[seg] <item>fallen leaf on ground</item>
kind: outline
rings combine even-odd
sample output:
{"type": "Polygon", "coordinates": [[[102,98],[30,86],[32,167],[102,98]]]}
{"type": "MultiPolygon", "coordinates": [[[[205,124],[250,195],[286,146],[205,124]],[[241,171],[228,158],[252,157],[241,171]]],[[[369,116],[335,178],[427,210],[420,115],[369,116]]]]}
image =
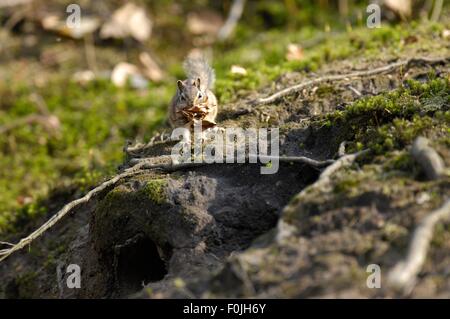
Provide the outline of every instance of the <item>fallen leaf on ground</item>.
{"type": "Polygon", "coordinates": [[[410,35],[403,39],[404,44],[406,44],[406,45],[414,43],[418,41],[418,37],[413,35],[410,35]]]}
{"type": "Polygon", "coordinates": [[[69,37],[75,39],[79,39],[83,38],[86,34],[91,34],[97,30],[100,25],[100,21],[98,18],[86,16],[81,19],[79,25],[75,25],[75,27],[69,27],[65,21],[56,15],[50,14],[45,17],[41,20],[41,24],[44,29],[54,32],[61,35],[69,37]]]}
{"type": "Polygon", "coordinates": [[[132,3],[127,3],[114,12],[110,20],[103,25],[100,31],[100,38],[116,38],[121,39],[130,36],[141,42],[143,42],[149,39],[151,34],[153,24],[144,9],[132,3]]]}
{"type": "Polygon", "coordinates": [[[304,58],[304,53],[303,49],[300,45],[290,43],[292,44],[288,44],[287,49],[286,58],[288,61],[301,60],[304,58]]]}

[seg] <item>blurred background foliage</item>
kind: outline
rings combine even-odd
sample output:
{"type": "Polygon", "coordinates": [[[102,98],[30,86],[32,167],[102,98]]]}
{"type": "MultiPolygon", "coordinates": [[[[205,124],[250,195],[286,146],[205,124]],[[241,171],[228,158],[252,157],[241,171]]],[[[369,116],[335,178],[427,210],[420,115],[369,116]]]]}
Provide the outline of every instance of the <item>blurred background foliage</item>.
{"type": "Polygon", "coordinates": [[[151,34],[138,40],[130,34],[111,38],[102,36],[101,27],[129,2],[116,0],[77,0],[83,21],[94,21],[97,26],[84,32],[81,36],[73,34],[62,25],[69,14],[65,8],[75,1],[11,0],[0,4],[0,234],[14,231],[32,216],[51,213],[45,201],[52,193],[70,190],[70,196],[77,196],[116,171],[122,159],[122,148],[126,140],[148,141],[156,131],[166,127],[166,108],[175,88],[175,79],[184,77],[181,62],[188,55],[203,54],[211,60],[217,74],[216,91],[221,104],[232,102],[275,80],[285,72],[312,72],[334,60],[360,56],[375,57],[381,54],[394,57],[400,56],[405,45],[430,46],[430,42],[420,41],[421,37],[442,39],[442,33],[448,31],[448,1],[386,1],[382,6],[382,28],[368,29],[366,25],[368,1],[296,0],[272,1],[246,0],[243,12],[231,36],[219,42],[216,35],[224,23],[234,2],[209,0],[181,1],[133,1],[135,10],[151,25],[151,34]],[[120,77],[125,73],[126,84],[121,83],[113,75],[120,77]]]}

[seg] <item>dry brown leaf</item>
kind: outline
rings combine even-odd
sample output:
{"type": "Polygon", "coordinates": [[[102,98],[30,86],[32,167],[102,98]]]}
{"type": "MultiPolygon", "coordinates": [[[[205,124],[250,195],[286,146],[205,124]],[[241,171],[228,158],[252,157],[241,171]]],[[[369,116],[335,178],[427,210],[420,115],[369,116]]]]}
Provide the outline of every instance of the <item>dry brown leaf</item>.
{"type": "Polygon", "coordinates": [[[410,0],[384,0],[384,4],[388,9],[392,11],[398,15],[402,18],[408,18],[411,16],[412,12],[412,1],[410,0]]]}
{"type": "Polygon", "coordinates": [[[153,24],[144,9],[132,3],[127,3],[114,12],[110,20],[103,25],[100,31],[100,38],[117,38],[121,39],[130,36],[141,42],[143,42],[149,39],[151,34],[153,24]]]}
{"type": "Polygon", "coordinates": [[[223,20],[221,16],[215,12],[210,10],[206,10],[199,12],[192,12],[188,14],[187,21],[187,25],[188,29],[192,34],[197,35],[202,35],[207,34],[212,35],[216,35],[218,31],[219,31],[223,24],[223,20]]]}
{"type": "Polygon", "coordinates": [[[304,58],[304,53],[303,49],[300,45],[291,43],[289,45],[288,43],[287,49],[286,58],[288,61],[301,60],[304,58]]]}
{"type": "Polygon", "coordinates": [[[61,35],[69,37],[74,39],[78,39],[83,38],[86,34],[91,34],[97,30],[100,25],[100,21],[98,18],[86,16],[81,19],[79,26],[73,27],[68,27],[66,21],[62,19],[58,16],[53,14],[49,14],[41,20],[41,24],[44,29],[54,32],[61,35]]]}
{"type": "Polygon", "coordinates": [[[409,44],[416,43],[418,41],[418,37],[414,35],[410,35],[403,39],[403,43],[407,45],[409,44]]]}
{"type": "Polygon", "coordinates": [[[206,120],[202,120],[202,130],[203,130],[214,127],[217,125],[215,122],[213,122],[206,120]]]}

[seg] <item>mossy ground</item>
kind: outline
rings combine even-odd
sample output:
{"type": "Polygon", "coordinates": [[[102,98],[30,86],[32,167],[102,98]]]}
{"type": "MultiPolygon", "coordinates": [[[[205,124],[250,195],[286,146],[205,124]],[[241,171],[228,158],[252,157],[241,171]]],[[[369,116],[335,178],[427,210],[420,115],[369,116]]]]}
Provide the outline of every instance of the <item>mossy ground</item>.
{"type": "Polygon", "coordinates": [[[343,110],[339,110],[326,115],[313,125],[329,127],[333,126],[338,127],[344,132],[348,132],[344,139],[350,143],[349,152],[368,148],[378,155],[394,150],[400,150],[411,144],[414,139],[421,134],[426,135],[427,132],[432,135],[433,140],[437,140],[445,143],[449,136],[450,112],[450,83],[448,78],[435,78],[430,74],[431,78],[424,83],[410,80],[403,86],[396,90],[375,96],[361,99],[347,106],[343,110]]]}
{"type": "MultiPolygon", "coordinates": [[[[55,189],[76,185],[82,192],[113,173],[122,159],[122,147],[126,139],[148,139],[157,128],[164,127],[166,107],[175,89],[175,79],[182,77],[181,60],[193,46],[194,39],[186,32],[185,21],[178,14],[160,15],[154,14],[156,29],[149,48],[155,53],[168,75],[160,84],[151,83],[146,91],[138,91],[128,87],[117,89],[107,80],[98,79],[82,87],[70,79],[76,70],[88,68],[83,43],[59,37],[39,30],[34,34],[38,40],[36,47],[28,48],[24,43],[21,28],[1,35],[11,46],[5,57],[5,64],[1,66],[0,99],[0,126],[36,112],[36,105],[30,98],[32,93],[41,95],[50,112],[59,118],[62,127],[54,132],[47,131],[38,125],[21,126],[0,136],[0,233],[14,230],[14,221],[32,218],[48,210],[38,204],[38,199],[46,197],[55,189]]],[[[333,61],[356,56],[365,58],[402,56],[405,52],[418,52],[424,48],[437,54],[443,52],[443,46],[438,43],[446,23],[419,22],[393,25],[386,24],[380,29],[369,30],[364,25],[364,3],[360,1],[358,6],[347,19],[337,19],[331,10],[322,15],[308,14],[317,10],[315,1],[299,5],[289,0],[289,10],[298,11],[298,15],[290,15],[282,3],[251,3],[251,11],[262,13],[265,18],[245,16],[233,39],[212,47],[217,78],[216,92],[222,106],[252,92],[258,88],[271,83],[286,72],[294,71],[305,73],[317,70],[333,61]],[[299,61],[287,61],[285,57],[287,43],[304,43],[304,58],[299,61]],[[248,70],[247,76],[237,76],[230,73],[230,66],[237,63],[248,70]],[[416,41],[409,41],[414,36],[416,41]]],[[[99,69],[110,69],[117,63],[124,60],[133,61],[140,50],[119,41],[115,43],[99,43],[96,47],[96,62],[99,69]]],[[[378,134],[387,148],[409,139],[390,141],[391,129],[385,126],[378,134]]],[[[150,12],[156,13],[160,10],[172,10],[171,3],[149,4],[150,12]]],[[[180,8],[184,12],[200,7],[203,3],[195,1],[180,8]]],[[[418,119],[424,125],[435,125],[423,118],[418,119]]],[[[401,130],[406,124],[400,121],[396,124],[401,130]]],[[[448,118],[444,110],[441,117],[448,118]]],[[[55,5],[66,3],[58,0],[55,5]]],[[[221,4],[215,9],[224,9],[221,4]]]]}

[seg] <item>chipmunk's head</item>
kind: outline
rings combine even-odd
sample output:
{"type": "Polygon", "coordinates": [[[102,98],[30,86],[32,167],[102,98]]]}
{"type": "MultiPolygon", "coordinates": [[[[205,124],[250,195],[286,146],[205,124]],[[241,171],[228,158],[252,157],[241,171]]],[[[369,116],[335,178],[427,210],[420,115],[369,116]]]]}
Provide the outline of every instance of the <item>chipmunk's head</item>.
{"type": "Polygon", "coordinates": [[[180,103],[185,104],[190,107],[203,103],[207,102],[207,94],[201,89],[200,84],[200,78],[196,78],[198,79],[192,80],[188,79],[183,81],[179,80],[178,79],[177,83],[179,94],[178,93],[180,103]]]}

